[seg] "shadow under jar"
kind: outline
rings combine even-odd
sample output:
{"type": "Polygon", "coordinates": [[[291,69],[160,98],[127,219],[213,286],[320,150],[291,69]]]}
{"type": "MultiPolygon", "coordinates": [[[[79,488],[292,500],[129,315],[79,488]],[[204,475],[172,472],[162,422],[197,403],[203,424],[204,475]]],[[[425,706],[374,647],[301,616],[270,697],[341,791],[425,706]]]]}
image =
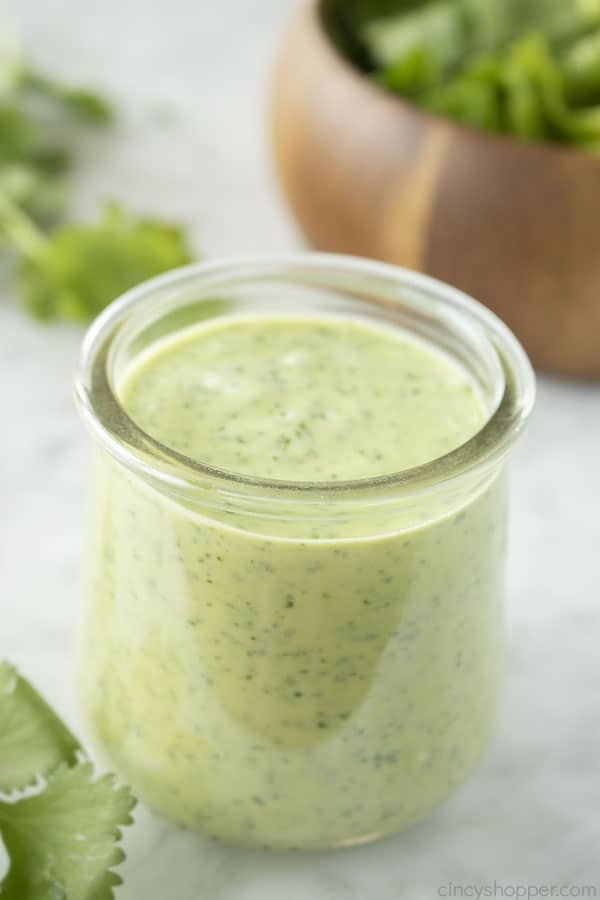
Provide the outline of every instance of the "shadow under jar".
{"type": "MultiPolygon", "coordinates": [[[[79,652],[79,681],[90,737],[105,761],[130,783],[144,802],[173,820],[230,843],[277,848],[319,849],[374,840],[425,816],[465,780],[482,755],[494,726],[502,668],[502,611],[506,513],[504,463],[530,413],[535,391],[528,359],[510,332],[493,314],[463,294],[429,278],[382,264],[335,256],[305,255],[194,266],[165,275],[126,294],[103,313],[87,334],[76,384],[77,403],[94,439],[91,515],[79,652]],[[416,344],[452,368],[479,397],[484,415],[477,432],[449,452],[401,471],[343,481],[287,481],[230,471],[182,454],[136,424],[123,399],[127,374],[194,330],[270,320],[323,322],[329,327],[369,329],[416,344]]],[[[151,379],[143,396],[152,403],[151,379]]],[[[360,373],[368,388],[370,371],[360,373]]]]}

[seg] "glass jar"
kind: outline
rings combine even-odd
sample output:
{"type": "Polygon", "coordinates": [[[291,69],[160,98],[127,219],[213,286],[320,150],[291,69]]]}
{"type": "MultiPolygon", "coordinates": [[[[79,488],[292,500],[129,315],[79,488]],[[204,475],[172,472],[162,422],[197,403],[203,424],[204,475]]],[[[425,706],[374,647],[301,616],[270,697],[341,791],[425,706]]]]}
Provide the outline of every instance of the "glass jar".
{"type": "Polygon", "coordinates": [[[142,801],[175,821],[231,843],[276,848],[324,848],[375,840],[423,817],[455,790],[474,769],[488,743],[497,711],[502,665],[502,610],[506,536],[505,462],[532,409],[535,382],[527,358],[511,333],[491,312],[456,290],[418,274],[359,259],[312,254],[272,259],[246,259],[192,266],[160,277],[127,293],[100,315],[85,339],[76,387],[77,403],[94,439],[91,515],[83,617],[79,643],[79,681],[90,738],[106,762],[131,784],[142,801]],[[477,384],[489,412],[487,423],[470,441],[439,459],[397,474],[342,483],[283,482],[243,476],[196,462],[155,441],[129,418],[118,399],[120,381],[133,360],[167,336],[209,317],[298,312],[379,323],[412,334],[451,355],[477,384]]]}

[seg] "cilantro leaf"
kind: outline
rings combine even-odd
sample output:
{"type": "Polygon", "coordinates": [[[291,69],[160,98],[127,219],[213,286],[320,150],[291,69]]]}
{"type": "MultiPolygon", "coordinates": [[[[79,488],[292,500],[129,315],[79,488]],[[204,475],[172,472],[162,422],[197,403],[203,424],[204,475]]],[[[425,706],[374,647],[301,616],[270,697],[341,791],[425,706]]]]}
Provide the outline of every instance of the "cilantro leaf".
{"type": "Polygon", "coordinates": [[[72,114],[89,123],[104,124],[110,123],[114,117],[113,109],[106,99],[96,92],[81,88],[67,88],[62,91],[61,99],[63,103],[72,114]]]}
{"type": "Polygon", "coordinates": [[[64,84],[30,69],[25,69],[21,77],[21,87],[35,98],[45,100],[58,105],[68,114],[86,123],[102,125],[109,123],[114,119],[114,113],[113,108],[107,100],[98,93],[85,88],[73,87],[64,84]]]}
{"type": "Polygon", "coordinates": [[[0,887],[1,900],[112,900],[114,887],[121,880],[112,870],[123,858],[123,851],[116,845],[121,836],[120,827],[131,823],[131,811],[135,802],[128,788],[115,788],[113,777],[108,774],[94,780],[92,764],[80,760],[82,751],[75,738],[33,687],[9,663],[0,663],[0,798],[0,833],[9,858],[9,871],[0,887]],[[13,792],[30,787],[26,796],[13,792]]]}
{"type": "Polygon", "coordinates": [[[64,208],[66,196],[66,192],[60,180],[47,178],[37,167],[27,164],[14,163],[0,166],[0,194],[21,209],[37,223],[42,226],[47,226],[57,221],[64,208]]]}
{"type": "Polygon", "coordinates": [[[17,94],[4,101],[0,100],[0,133],[2,137],[0,144],[0,165],[15,163],[24,164],[37,167],[42,174],[53,176],[64,174],[71,164],[71,142],[65,140],[66,131],[64,127],[51,128],[47,122],[34,114],[17,94]]]}
{"type": "Polygon", "coordinates": [[[132,823],[131,811],[135,802],[127,788],[115,789],[112,776],[106,775],[94,780],[91,763],[82,763],[73,768],[61,767],[49,777],[45,789],[40,793],[14,803],[0,803],[0,827],[11,866],[0,891],[1,900],[112,900],[113,890],[123,880],[111,870],[123,860],[125,854],[116,843],[121,837],[120,827],[132,823]]]}
{"type": "Polygon", "coordinates": [[[0,130],[2,134],[2,140],[0,144],[0,163],[11,162],[17,159],[21,161],[29,161],[34,153],[35,141],[35,134],[30,121],[15,103],[3,102],[0,105],[0,130]]]}
{"type": "Polygon", "coordinates": [[[65,225],[56,230],[33,251],[27,251],[19,267],[18,275],[24,303],[33,315],[42,319],[60,318],[75,321],[89,321],[120,294],[138,283],[170,269],[190,262],[191,258],[183,231],[180,227],[149,219],[138,219],[128,215],[119,207],[114,205],[107,208],[99,223],[92,225],[65,225]]]}
{"type": "Polygon", "coordinates": [[[7,793],[31,785],[37,778],[47,776],[63,762],[71,764],[76,762],[79,745],[74,737],[45,701],[26,680],[19,676],[15,668],[6,663],[0,663],[0,791],[7,793]]]}

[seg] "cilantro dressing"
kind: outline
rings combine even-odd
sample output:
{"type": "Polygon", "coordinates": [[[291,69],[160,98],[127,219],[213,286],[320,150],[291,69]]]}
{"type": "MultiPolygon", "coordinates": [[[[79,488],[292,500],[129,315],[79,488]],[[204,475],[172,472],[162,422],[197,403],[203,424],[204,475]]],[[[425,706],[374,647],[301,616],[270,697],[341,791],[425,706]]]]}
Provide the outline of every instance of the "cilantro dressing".
{"type": "Polygon", "coordinates": [[[347,321],[255,317],[195,326],[166,341],[140,359],[126,374],[119,390],[124,407],[140,427],[166,445],[195,460],[243,474],[284,480],[305,481],[351,480],[388,474],[425,463],[458,447],[477,432],[488,416],[474,385],[455,363],[424,343],[388,329],[347,321]]]}
{"type": "MultiPolygon", "coordinates": [[[[106,756],[146,803],[178,821],[229,842],[272,847],[323,847],[372,839],[423,817],[467,777],[484,750],[494,719],[498,691],[504,523],[504,482],[499,477],[427,516],[411,510],[351,523],[312,526],[301,539],[283,523],[193,508],[166,498],[104,454],[96,454],[92,544],[97,549],[89,571],[82,688],[91,730],[106,756]]],[[[132,364],[119,385],[120,401],[131,418],[153,438],[195,460],[245,475],[296,481],[344,481],[394,473],[444,455],[470,439],[486,422],[487,410],[471,379],[449,357],[404,333],[351,320],[254,316],[195,326],[159,343],[132,364]]]]}

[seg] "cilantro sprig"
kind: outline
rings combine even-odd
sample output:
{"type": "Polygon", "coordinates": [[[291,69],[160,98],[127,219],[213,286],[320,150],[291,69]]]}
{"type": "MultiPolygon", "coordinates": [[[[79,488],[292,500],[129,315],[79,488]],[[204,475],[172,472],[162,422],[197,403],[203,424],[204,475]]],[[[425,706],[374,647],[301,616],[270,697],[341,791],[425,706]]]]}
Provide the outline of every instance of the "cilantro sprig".
{"type": "Polygon", "coordinates": [[[65,224],[46,235],[35,224],[26,213],[0,192],[0,237],[18,253],[17,278],[23,303],[34,317],[47,320],[55,318],[84,322],[93,318],[109,303],[129,288],[153,276],[192,261],[183,228],[153,219],[130,216],[116,204],[108,205],[97,224],[65,224]]]}
{"type": "Polygon", "coordinates": [[[85,322],[91,320],[110,302],[130,287],[153,276],[192,261],[183,228],[155,219],[134,217],[115,204],[107,206],[97,222],[86,224],[64,223],[65,204],[68,196],[66,179],[76,158],[78,132],[81,128],[105,126],[115,118],[112,106],[99,93],[64,84],[34,70],[17,50],[0,46],[0,251],[11,251],[16,257],[16,284],[26,310],[39,319],[62,319],[85,322]]]}
{"type": "Polygon", "coordinates": [[[29,183],[35,183],[37,193],[43,193],[45,202],[41,204],[29,204],[28,211],[36,221],[45,226],[57,220],[63,212],[67,195],[63,181],[74,162],[80,129],[108,125],[114,118],[114,111],[110,103],[97,92],[64,84],[34,70],[14,45],[9,49],[0,47],[0,192],[5,189],[6,176],[16,168],[29,183]]]}
{"type": "Polygon", "coordinates": [[[135,802],[128,788],[116,786],[112,775],[97,777],[75,738],[35,689],[7,663],[0,663],[0,834],[9,858],[9,871],[0,885],[0,900],[112,900],[114,887],[121,883],[120,876],[112,870],[125,858],[119,843],[122,827],[132,823],[131,813],[135,802]]]}

